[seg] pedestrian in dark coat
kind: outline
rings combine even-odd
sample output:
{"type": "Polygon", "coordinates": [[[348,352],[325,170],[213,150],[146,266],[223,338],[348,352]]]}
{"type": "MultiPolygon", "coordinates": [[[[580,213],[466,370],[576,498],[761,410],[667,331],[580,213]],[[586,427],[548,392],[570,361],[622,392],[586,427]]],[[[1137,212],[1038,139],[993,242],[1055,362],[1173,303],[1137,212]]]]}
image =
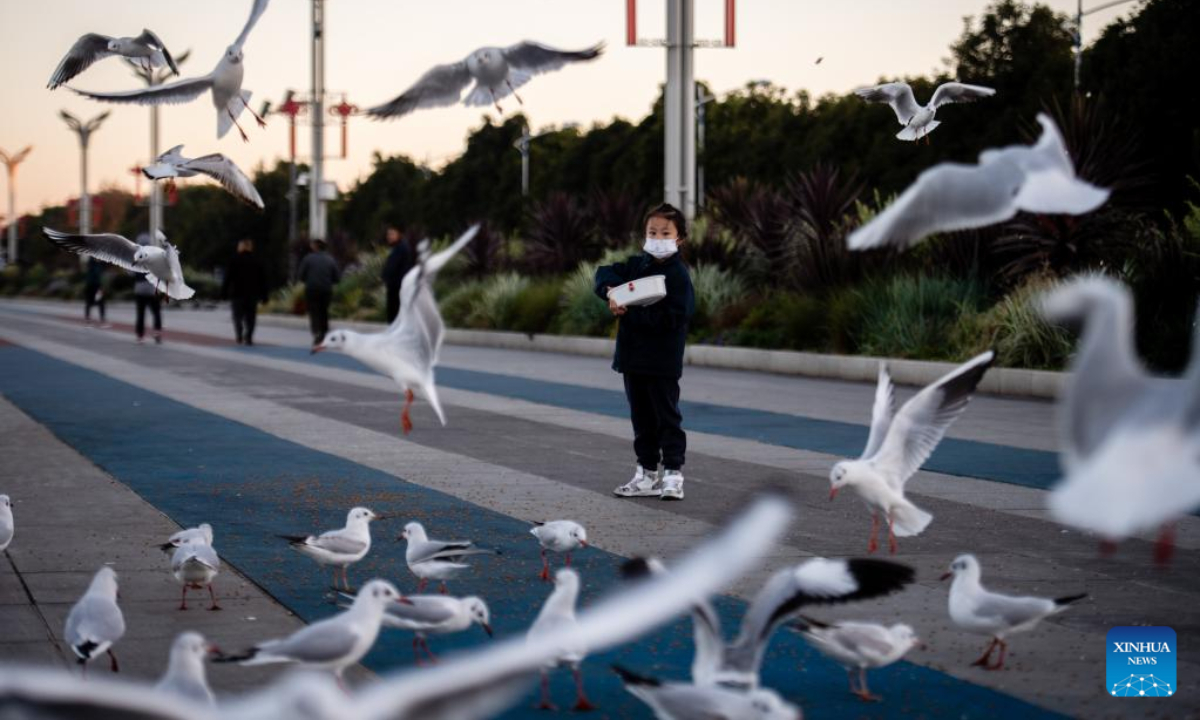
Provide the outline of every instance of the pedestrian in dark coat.
{"type": "Polygon", "coordinates": [[[297,277],[305,285],[305,295],[314,347],[321,343],[328,331],[328,315],[333,289],[340,278],[340,272],[336,262],[326,250],[326,242],[314,239],[311,243],[311,252],[303,258],[297,270],[297,277]]]}
{"type": "Polygon", "coordinates": [[[385,239],[391,250],[385,262],[382,272],[386,295],[386,317],[389,324],[393,322],[398,314],[400,307],[400,288],[404,277],[414,265],[414,255],[410,245],[399,229],[393,226],[388,226],[385,232],[385,239]]]}
{"type": "Polygon", "coordinates": [[[230,301],[236,339],[239,344],[253,345],[253,336],[255,328],[258,303],[267,301],[268,289],[265,265],[254,251],[252,239],[242,239],[237,246],[237,251],[229,264],[223,281],[222,296],[230,301]]]}

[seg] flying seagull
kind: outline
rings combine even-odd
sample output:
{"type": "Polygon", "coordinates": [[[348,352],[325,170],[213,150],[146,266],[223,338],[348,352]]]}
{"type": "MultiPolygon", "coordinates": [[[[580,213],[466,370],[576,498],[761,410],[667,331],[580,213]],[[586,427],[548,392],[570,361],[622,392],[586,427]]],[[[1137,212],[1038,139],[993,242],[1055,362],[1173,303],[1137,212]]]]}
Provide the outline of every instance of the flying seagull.
{"type": "Polygon", "coordinates": [[[111,92],[91,92],[70,88],[80,95],[104,102],[145,105],[181,104],[190,102],[209,90],[217,113],[217,138],[223,137],[236,124],[244,142],[249,139],[236,120],[244,108],[253,115],[261,127],[265,127],[265,121],[248,106],[252,92],[242,89],[244,70],[244,57],[243,46],[253,28],[267,7],[269,0],[254,0],[249,19],[233,44],[228,47],[212,72],[205,75],[135,90],[111,92]]]}
{"type": "Polygon", "coordinates": [[[328,333],[321,343],[313,347],[312,353],[328,350],[339,350],[394,380],[405,393],[405,403],[401,415],[402,430],[406,435],[413,428],[409,413],[417,390],[429,402],[443,425],[445,418],[437,393],[434,378],[434,369],[438,362],[445,329],[444,323],[431,287],[438,271],[475,236],[479,228],[477,224],[470,228],[445,250],[431,254],[427,240],[418,247],[419,261],[403,278],[400,290],[401,310],[393,322],[384,332],[365,334],[347,330],[336,330],[328,333]]]}
{"type": "Polygon", "coordinates": [[[499,101],[511,93],[523,104],[515,89],[527,83],[534,75],[558,70],[568,63],[593,60],[603,53],[603,42],[581,51],[563,51],[530,41],[526,41],[506,48],[492,47],[479,48],[460,62],[436,66],[421,76],[414,85],[390,102],[368,109],[365,113],[377,119],[400,117],[420,108],[441,107],[457,104],[463,91],[473,80],[475,84],[463,102],[468,106],[483,106],[491,103],[500,111],[499,101]]]}
{"type": "Polygon", "coordinates": [[[69,81],[99,60],[115,55],[130,59],[146,70],[168,67],[174,75],[179,76],[178,67],[165,45],[152,30],[144,29],[138,37],[112,37],[95,33],[84,34],[77,40],[57,66],[47,86],[51,91],[69,81]]]}
{"type": "Polygon", "coordinates": [[[996,91],[992,88],[955,82],[944,83],[937,88],[928,104],[923,107],[916,102],[911,86],[904,82],[893,82],[865,88],[854,91],[858,96],[869,102],[886,103],[890,105],[904,129],[895,136],[900,140],[913,141],[925,138],[928,144],[928,135],[941,123],[934,119],[938,108],[948,104],[969,102],[994,95],[996,91]]]}
{"type": "Polygon", "coordinates": [[[143,168],[142,173],[151,180],[180,177],[193,177],[201,173],[218,181],[229,193],[261,210],[264,206],[263,200],[251,181],[235,163],[223,154],[215,153],[193,158],[187,158],[182,155],[183,145],[177,145],[159,156],[152,165],[143,168]]]}
{"type": "Polygon", "coordinates": [[[179,258],[179,251],[159,231],[157,244],[139,245],[118,234],[113,233],[85,235],[64,233],[50,228],[43,228],[43,233],[53,244],[80,255],[95,258],[133,272],[145,274],[146,280],[154,286],[156,290],[175,300],[187,300],[196,292],[185,283],[179,258]]]}
{"type": "Polygon", "coordinates": [[[1044,618],[1063,611],[1072,603],[1087,598],[1086,593],[1051,599],[1027,596],[1019,597],[988,591],[981,583],[981,566],[974,555],[965,554],[956,558],[940,580],[953,579],[949,595],[949,614],[955,624],[966,631],[990,636],[993,640],[983,655],[972,664],[990,670],[997,670],[1003,667],[1007,649],[1006,637],[1011,634],[1031,630],[1044,618]],[[1000,648],[999,657],[994,664],[989,660],[996,647],[1000,648]]]}
{"type": "Polygon", "coordinates": [[[859,459],[838,461],[831,469],[831,501],[843,487],[852,487],[872,512],[872,528],[868,546],[869,553],[877,549],[881,517],[887,523],[890,553],[897,551],[896,538],[919,535],[932,520],[933,516],[917,507],[905,497],[905,485],[931,455],[952,423],[964,412],[978,384],[994,359],[994,352],[987,351],[964,363],[918,393],[893,414],[894,389],[885,363],[881,362],[868,441],[859,459]]]}
{"type": "Polygon", "coordinates": [[[1034,146],[1016,145],[982,152],[976,165],[946,162],[925,170],[893,203],[847,237],[847,247],[853,251],[891,245],[904,250],[934,233],[984,227],[1009,220],[1019,212],[1080,215],[1093,211],[1107,200],[1110,192],[1078,178],[1059,129],[1048,115],[1038,114],[1043,133],[1034,146]]]}

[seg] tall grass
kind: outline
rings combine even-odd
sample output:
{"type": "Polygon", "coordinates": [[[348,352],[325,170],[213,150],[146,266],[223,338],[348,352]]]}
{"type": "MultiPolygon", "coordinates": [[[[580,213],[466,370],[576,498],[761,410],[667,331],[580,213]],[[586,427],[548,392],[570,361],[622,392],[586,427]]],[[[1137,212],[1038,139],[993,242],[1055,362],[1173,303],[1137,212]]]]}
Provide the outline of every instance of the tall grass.
{"type": "Polygon", "coordinates": [[[955,354],[951,345],[952,336],[962,316],[977,313],[985,301],[983,286],[974,279],[912,276],[897,276],[892,278],[867,280],[858,290],[860,316],[855,337],[859,350],[866,354],[906,358],[948,359],[955,354]]]}
{"type": "Polygon", "coordinates": [[[971,337],[961,337],[962,356],[966,356],[991,348],[996,349],[998,365],[1037,369],[1060,369],[1066,364],[1074,345],[1071,335],[1063,329],[1045,321],[1039,312],[1038,303],[1041,296],[1055,287],[1057,280],[1035,275],[986,311],[977,316],[964,318],[959,330],[959,335],[967,334],[971,337]]]}
{"type": "Polygon", "coordinates": [[[467,324],[471,327],[486,329],[507,329],[511,327],[516,316],[517,300],[530,284],[530,280],[514,272],[509,272],[492,276],[484,281],[482,289],[475,298],[467,318],[467,324]]]}

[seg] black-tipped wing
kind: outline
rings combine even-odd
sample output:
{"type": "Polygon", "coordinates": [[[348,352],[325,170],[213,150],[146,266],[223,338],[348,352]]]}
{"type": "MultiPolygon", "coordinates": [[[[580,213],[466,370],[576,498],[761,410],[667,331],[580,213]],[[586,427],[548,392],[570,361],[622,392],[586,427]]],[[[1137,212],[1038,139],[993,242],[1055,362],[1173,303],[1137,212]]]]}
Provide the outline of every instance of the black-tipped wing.
{"type": "Polygon", "coordinates": [[[503,55],[510,66],[531,74],[538,74],[558,70],[568,63],[593,60],[603,54],[604,44],[600,43],[584,50],[576,51],[563,51],[530,41],[526,41],[503,49],[503,55]]]}
{"type": "Polygon", "coordinates": [[[157,35],[148,29],[143,29],[142,33],[135,40],[138,42],[161,52],[170,69],[174,75],[179,76],[179,71],[177,65],[166,46],[157,35]]]}
{"type": "Polygon", "coordinates": [[[230,159],[222,154],[217,153],[195,158],[184,163],[180,167],[187,170],[193,170],[208,176],[216,180],[229,192],[240,199],[260,209],[264,208],[263,200],[251,181],[230,159]]]}
{"type": "Polygon", "coordinates": [[[871,460],[876,470],[883,474],[894,487],[901,488],[930,456],[950,426],[965,410],[977,385],[994,360],[994,352],[987,351],[966,362],[933,384],[925,388],[912,398],[898,411],[878,452],[871,460]]]}
{"type": "Polygon", "coordinates": [[[435,66],[420,77],[414,85],[390,102],[368,109],[365,114],[378,119],[400,117],[420,108],[442,107],[452,105],[458,102],[464,89],[472,80],[465,61],[455,63],[435,66]]]}
{"type": "Polygon", "coordinates": [[[89,33],[80,37],[74,44],[60,62],[52,75],[47,87],[52,90],[67,82],[85,70],[97,61],[114,54],[108,50],[108,44],[112,38],[104,35],[93,33],[89,33]]]}
{"type": "Polygon", "coordinates": [[[212,77],[207,75],[180,80],[172,83],[127,91],[105,92],[92,92],[69,88],[79,95],[100,101],[122,104],[132,104],[149,106],[167,104],[182,104],[194,100],[212,87],[212,77]]]}
{"type": "Polygon", "coordinates": [[[94,258],[134,272],[145,272],[144,268],[135,266],[134,259],[138,246],[124,237],[116,234],[79,235],[65,233],[48,228],[43,228],[43,233],[53,244],[77,254],[94,258]]]}

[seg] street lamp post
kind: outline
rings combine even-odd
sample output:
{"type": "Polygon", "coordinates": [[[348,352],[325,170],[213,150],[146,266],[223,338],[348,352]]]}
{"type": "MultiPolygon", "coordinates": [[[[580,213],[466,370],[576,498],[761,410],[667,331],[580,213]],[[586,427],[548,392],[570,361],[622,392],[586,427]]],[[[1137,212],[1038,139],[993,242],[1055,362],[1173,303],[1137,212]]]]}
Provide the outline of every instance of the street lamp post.
{"type": "Polygon", "coordinates": [[[32,150],[32,146],[28,146],[11,156],[0,149],[0,161],[6,166],[8,183],[8,246],[7,263],[14,264],[18,261],[17,241],[18,217],[15,207],[15,185],[17,168],[32,150]]]}
{"type": "Polygon", "coordinates": [[[1077,11],[1073,28],[1074,52],[1074,73],[1073,88],[1079,93],[1082,56],[1082,21],[1085,16],[1136,0],[1114,0],[1086,10],[1083,9],[1083,0],[1077,0],[1077,11]]]}
{"type": "Polygon", "coordinates": [[[309,240],[326,240],[327,230],[327,217],[324,199],[322,195],[324,150],[324,63],[325,59],[324,46],[324,0],[312,0],[311,112],[310,117],[312,124],[312,157],[310,173],[309,200],[309,240]]]}
{"type": "Polygon", "coordinates": [[[78,136],[80,147],[80,178],[81,186],[79,202],[79,232],[83,234],[91,234],[91,202],[88,187],[88,150],[90,135],[97,130],[110,113],[107,111],[84,123],[65,110],[60,110],[60,116],[78,136]]]}
{"type": "MultiPolygon", "coordinates": [[[[530,157],[532,140],[536,139],[550,133],[555,130],[547,130],[535,135],[531,135],[527,122],[523,127],[522,136],[512,144],[520,153],[522,158],[521,193],[523,197],[528,196],[530,181],[530,157]]],[[[578,123],[569,122],[562,125],[559,130],[570,130],[578,127],[578,123]]]]}
{"type": "MultiPolygon", "coordinates": [[[[149,195],[149,234],[151,239],[157,238],[162,226],[162,211],[160,183],[151,183],[149,195]]],[[[148,85],[153,86],[162,84],[173,72],[170,68],[164,68],[157,72],[148,65],[144,66],[137,60],[125,58],[135,75],[148,85]]],[[[160,154],[159,141],[159,104],[150,107],[150,140],[151,164],[160,154]]],[[[175,57],[176,66],[184,64],[190,54],[190,49],[175,57]]]]}
{"type": "Polygon", "coordinates": [[[705,143],[706,121],[706,113],[705,106],[717,98],[706,93],[702,86],[696,84],[696,112],[697,118],[696,141],[696,155],[697,159],[695,203],[698,210],[703,210],[705,199],[705,181],[703,157],[705,143]]]}

